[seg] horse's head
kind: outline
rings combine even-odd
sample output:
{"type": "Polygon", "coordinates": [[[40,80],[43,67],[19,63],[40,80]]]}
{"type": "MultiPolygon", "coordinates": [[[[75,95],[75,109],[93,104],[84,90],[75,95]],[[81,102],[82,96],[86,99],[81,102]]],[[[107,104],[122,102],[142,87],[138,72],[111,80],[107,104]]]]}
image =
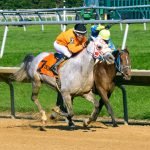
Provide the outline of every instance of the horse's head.
{"type": "Polygon", "coordinates": [[[97,60],[105,61],[109,64],[113,64],[114,62],[114,58],[112,54],[111,55],[111,50],[108,46],[104,45],[107,44],[102,40],[98,38],[91,37],[88,42],[87,49],[88,52],[92,55],[94,59],[99,59],[97,60]]]}
{"type": "Polygon", "coordinates": [[[119,50],[117,55],[116,58],[116,67],[118,71],[122,74],[124,79],[126,80],[130,80],[131,76],[131,64],[129,55],[129,51],[126,49],[122,50],[119,50]]]}

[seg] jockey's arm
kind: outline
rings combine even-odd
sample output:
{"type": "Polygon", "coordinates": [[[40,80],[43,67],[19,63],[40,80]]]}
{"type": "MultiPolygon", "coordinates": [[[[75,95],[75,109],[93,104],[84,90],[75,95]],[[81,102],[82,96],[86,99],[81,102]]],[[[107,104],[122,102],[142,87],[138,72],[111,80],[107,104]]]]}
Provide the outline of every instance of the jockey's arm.
{"type": "Polygon", "coordinates": [[[68,47],[69,51],[73,52],[71,53],[76,53],[81,51],[83,48],[83,46],[81,45],[77,46],[74,44],[68,44],[68,47]]]}
{"type": "Polygon", "coordinates": [[[74,40],[74,43],[69,43],[67,47],[68,47],[69,51],[73,52],[71,53],[76,53],[82,51],[83,49],[84,48],[85,48],[87,40],[86,36],[80,44],[78,44],[80,43],[76,41],[76,43],[74,40]]]}
{"type": "Polygon", "coordinates": [[[112,48],[112,51],[116,51],[116,48],[111,39],[109,39],[108,46],[111,50],[112,48]]]}

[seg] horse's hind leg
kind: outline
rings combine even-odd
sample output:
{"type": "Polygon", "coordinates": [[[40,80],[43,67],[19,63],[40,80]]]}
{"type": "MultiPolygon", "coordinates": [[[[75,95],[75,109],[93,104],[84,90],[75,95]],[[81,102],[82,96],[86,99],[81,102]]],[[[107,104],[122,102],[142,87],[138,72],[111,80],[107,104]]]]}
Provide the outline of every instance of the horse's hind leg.
{"type": "Polygon", "coordinates": [[[95,98],[93,93],[92,92],[91,90],[88,94],[84,94],[83,97],[86,98],[86,99],[94,104],[94,107],[93,112],[92,112],[90,117],[86,120],[84,120],[83,124],[85,127],[89,125],[91,122],[96,120],[99,113],[99,103],[95,98]]]}
{"type": "Polygon", "coordinates": [[[63,99],[61,94],[58,90],[57,95],[56,107],[52,109],[53,111],[51,115],[50,114],[50,119],[52,119],[52,120],[57,118],[58,115],[60,115],[54,110],[59,109],[59,111],[61,111],[65,113],[67,113],[67,110],[65,106],[64,105],[63,99]]]}
{"type": "Polygon", "coordinates": [[[43,109],[40,103],[39,104],[38,95],[41,85],[41,82],[39,78],[37,76],[37,79],[32,82],[32,94],[31,98],[38,108],[38,109],[41,114],[41,119],[44,124],[46,123],[47,119],[47,117],[44,110],[43,109]]]}

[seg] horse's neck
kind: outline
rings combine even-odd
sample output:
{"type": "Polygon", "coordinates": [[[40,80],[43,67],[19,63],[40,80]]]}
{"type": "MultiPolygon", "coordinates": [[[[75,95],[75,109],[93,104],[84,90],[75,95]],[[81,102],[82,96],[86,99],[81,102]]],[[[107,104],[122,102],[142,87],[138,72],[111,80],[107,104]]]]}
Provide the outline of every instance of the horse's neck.
{"type": "Polygon", "coordinates": [[[87,48],[84,48],[79,54],[74,57],[73,57],[68,60],[68,64],[77,65],[81,67],[83,67],[81,68],[87,72],[87,70],[93,70],[94,64],[94,60],[90,52],[89,54],[87,50],[88,46],[87,48]]]}
{"type": "Polygon", "coordinates": [[[110,76],[112,77],[110,78],[114,78],[115,77],[117,72],[115,64],[111,64],[109,65],[104,62],[105,63],[104,67],[106,71],[106,74],[110,76]]]}

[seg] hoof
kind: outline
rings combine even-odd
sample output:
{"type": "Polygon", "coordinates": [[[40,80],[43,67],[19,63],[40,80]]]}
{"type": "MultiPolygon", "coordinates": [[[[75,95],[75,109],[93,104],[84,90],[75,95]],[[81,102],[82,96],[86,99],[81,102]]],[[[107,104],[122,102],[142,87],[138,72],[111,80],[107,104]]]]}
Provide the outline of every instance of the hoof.
{"type": "Polygon", "coordinates": [[[75,124],[73,122],[69,122],[68,125],[70,128],[75,128],[75,124]]]}
{"type": "Polygon", "coordinates": [[[44,127],[47,123],[47,121],[46,120],[42,120],[42,124],[44,127]]]}
{"type": "Polygon", "coordinates": [[[118,127],[117,123],[116,123],[112,125],[114,126],[112,127],[118,127]]]}
{"type": "Polygon", "coordinates": [[[46,117],[45,111],[41,111],[41,119],[44,125],[45,123],[46,125],[47,119],[47,115],[46,117]]]}
{"type": "Polygon", "coordinates": [[[52,107],[52,111],[58,114],[60,114],[61,111],[59,107],[57,106],[53,108],[52,107]]]}
{"type": "Polygon", "coordinates": [[[41,131],[46,131],[46,129],[42,126],[38,129],[41,131]]]}
{"type": "Polygon", "coordinates": [[[89,124],[88,125],[88,120],[87,119],[83,121],[83,127],[87,127],[89,124]]]}
{"type": "Polygon", "coordinates": [[[56,120],[58,115],[56,112],[52,112],[52,114],[50,114],[50,119],[52,120],[56,120]]]}

